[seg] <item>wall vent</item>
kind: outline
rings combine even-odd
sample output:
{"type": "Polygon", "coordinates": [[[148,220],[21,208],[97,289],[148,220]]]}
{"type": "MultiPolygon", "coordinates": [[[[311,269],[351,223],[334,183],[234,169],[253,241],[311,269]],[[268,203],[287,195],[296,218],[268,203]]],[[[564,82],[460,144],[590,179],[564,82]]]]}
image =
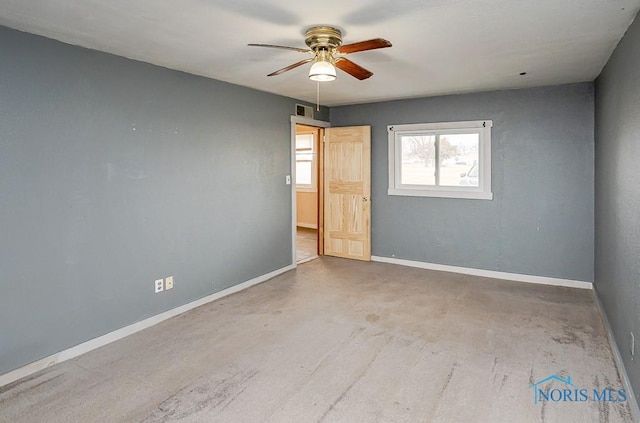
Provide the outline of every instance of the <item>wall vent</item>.
{"type": "Polygon", "coordinates": [[[313,109],[311,106],[307,106],[299,104],[295,104],[295,112],[296,116],[301,116],[313,119],[313,109]]]}

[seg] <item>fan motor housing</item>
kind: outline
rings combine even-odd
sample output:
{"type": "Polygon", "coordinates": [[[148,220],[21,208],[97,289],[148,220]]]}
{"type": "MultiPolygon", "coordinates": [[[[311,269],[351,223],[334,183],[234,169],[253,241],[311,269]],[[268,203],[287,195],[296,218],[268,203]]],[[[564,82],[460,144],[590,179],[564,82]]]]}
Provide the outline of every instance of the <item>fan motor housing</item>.
{"type": "Polygon", "coordinates": [[[305,42],[308,47],[314,51],[326,49],[327,50],[331,50],[339,47],[342,43],[342,35],[340,30],[336,28],[327,26],[316,26],[308,29],[305,34],[305,42]]]}

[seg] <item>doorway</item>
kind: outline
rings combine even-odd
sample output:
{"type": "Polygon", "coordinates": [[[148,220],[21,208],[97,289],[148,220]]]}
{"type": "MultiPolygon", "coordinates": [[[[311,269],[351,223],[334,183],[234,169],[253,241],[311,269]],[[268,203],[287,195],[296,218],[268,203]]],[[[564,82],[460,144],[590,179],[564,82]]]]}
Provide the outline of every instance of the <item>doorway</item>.
{"type": "Polygon", "coordinates": [[[300,264],[314,259],[323,254],[323,200],[323,153],[322,142],[324,135],[324,128],[328,127],[330,123],[297,116],[293,116],[291,120],[292,130],[291,144],[292,160],[292,178],[293,250],[293,263],[300,264]]]}
{"type": "Polygon", "coordinates": [[[295,124],[295,165],[294,180],[296,195],[296,263],[303,263],[318,257],[319,247],[320,209],[319,205],[320,189],[320,164],[323,129],[315,126],[295,124]]]}
{"type": "Polygon", "coordinates": [[[367,126],[329,128],[329,123],[296,116],[291,116],[291,135],[292,203],[292,263],[296,265],[325,254],[339,257],[369,261],[371,256],[371,189],[370,158],[371,128],[367,126]],[[314,239],[317,245],[313,249],[314,239]]]}

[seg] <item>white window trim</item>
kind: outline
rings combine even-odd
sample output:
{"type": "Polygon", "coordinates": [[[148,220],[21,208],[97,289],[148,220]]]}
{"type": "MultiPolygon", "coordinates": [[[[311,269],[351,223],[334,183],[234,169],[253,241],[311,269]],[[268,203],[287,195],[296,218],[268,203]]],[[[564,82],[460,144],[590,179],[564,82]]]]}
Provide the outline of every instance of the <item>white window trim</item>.
{"type": "Polygon", "coordinates": [[[492,120],[480,120],[478,121],[468,121],[433,123],[393,125],[388,125],[388,142],[389,184],[388,195],[452,198],[493,200],[493,195],[491,189],[491,129],[493,125],[492,120]],[[480,135],[479,146],[479,187],[459,187],[400,185],[400,176],[401,156],[395,152],[398,150],[399,134],[418,131],[430,131],[441,133],[460,131],[466,130],[474,132],[479,131],[480,135]]]}

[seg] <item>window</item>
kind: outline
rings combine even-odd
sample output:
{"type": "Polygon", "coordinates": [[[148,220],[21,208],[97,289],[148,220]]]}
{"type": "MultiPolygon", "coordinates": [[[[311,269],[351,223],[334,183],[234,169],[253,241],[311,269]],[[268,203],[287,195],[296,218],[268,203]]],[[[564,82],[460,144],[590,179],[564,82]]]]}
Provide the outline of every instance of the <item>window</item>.
{"type": "Polygon", "coordinates": [[[316,163],[315,142],[313,133],[308,133],[304,134],[296,134],[296,188],[299,189],[312,191],[316,191],[316,163]]]}
{"type": "Polygon", "coordinates": [[[491,184],[491,134],[492,120],[475,121],[397,125],[388,125],[389,143],[389,195],[416,196],[481,199],[492,199],[491,184]]]}

